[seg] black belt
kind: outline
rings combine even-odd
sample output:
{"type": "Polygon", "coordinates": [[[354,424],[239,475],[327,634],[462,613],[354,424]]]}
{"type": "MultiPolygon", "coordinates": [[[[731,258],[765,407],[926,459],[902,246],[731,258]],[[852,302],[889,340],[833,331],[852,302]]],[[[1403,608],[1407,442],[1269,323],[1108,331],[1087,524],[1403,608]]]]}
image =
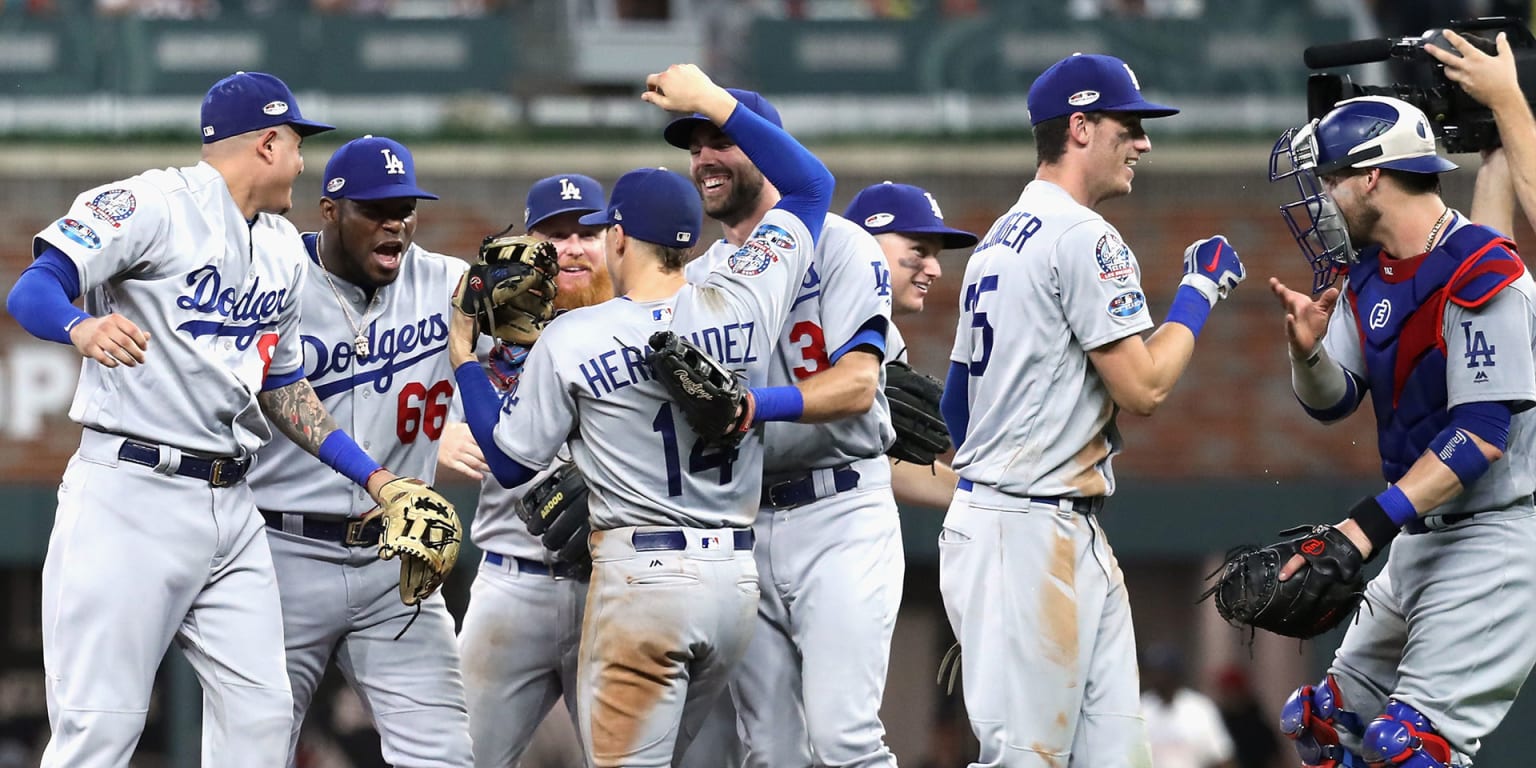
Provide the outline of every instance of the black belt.
{"type": "Polygon", "coordinates": [[[1065,501],[1070,502],[1071,511],[1078,514],[1097,514],[1102,511],[1107,497],[1101,496],[1093,497],[1029,497],[1030,503],[1044,504],[1061,508],[1061,502],[1065,501]]]}
{"type": "Polygon", "coordinates": [[[284,524],[284,512],[262,510],[261,514],[270,528],[295,534],[308,538],[355,547],[370,547],[380,544],[384,529],[382,517],[376,517],[366,520],[355,518],[336,518],[299,515],[300,525],[298,531],[288,531],[284,524]]]}
{"type": "Polygon", "coordinates": [[[1457,513],[1435,516],[1439,522],[1433,529],[1427,526],[1424,518],[1415,517],[1406,523],[1403,529],[1406,534],[1421,534],[1455,525],[1472,518],[1486,510],[1481,510],[1476,512],[1457,513]]]}
{"type": "MultiPolygon", "coordinates": [[[[688,537],[682,530],[663,530],[661,531],[637,531],[632,534],[632,545],[636,551],[679,551],[688,549],[688,537]]],[[[756,537],[752,529],[721,529],[722,531],[729,530],[733,532],[734,550],[751,550],[756,537]]],[[[708,547],[707,541],[702,545],[708,547]]]]}
{"type": "MultiPolygon", "coordinates": [[[[250,458],[240,459],[226,457],[214,458],[201,458],[183,452],[175,474],[207,481],[212,487],[228,487],[240,482],[244,477],[251,464],[250,458]]],[[[161,461],[161,446],[132,439],[125,439],[120,448],[118,459],[154,468],[159,466],[161,461]]]]}
{"type": "Polygon", "coordinates": [[[857,470],[853,469],[851,463],[830,469],[833,476],[833,488],[828,492],[818,493],[814,478],[814,473],[821,470],[817,470],[773,483],[765,483],[761,495],[760,506],[774,508],[800,506],[835,494],[857,489],[860,476],[857,470]]]}
{"type": "Polygon", "coordinates": [[[584,579],[588,577],[589,571],[588,566],[569,563],[558,563],[551,565],[542,562],[514,556],[509,556],[491,552],[485,552],[484,557],[485,562],[498,567],[503,565],[509,560],[514,562],[519,573],[538,575],[557,579],[580,578],[584,579]]]}

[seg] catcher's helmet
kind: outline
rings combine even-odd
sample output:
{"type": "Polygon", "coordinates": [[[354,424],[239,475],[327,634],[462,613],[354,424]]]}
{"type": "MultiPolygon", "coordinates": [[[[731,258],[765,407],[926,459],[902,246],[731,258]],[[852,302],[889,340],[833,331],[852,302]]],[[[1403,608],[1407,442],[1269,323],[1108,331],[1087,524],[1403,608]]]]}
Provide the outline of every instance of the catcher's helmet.
{"type": "Polygon", "coordinates": [[[1314,271],[1313,293],[1332,285],[1340,270],[1356,258],[1344,223],[1333,200],[1325,193],[1318,178],[1348,169],[1383,168],[1412,173],[1437,174],[1459,167],[1436,154],[1434,134],[1424,113],[1406,101],[1384,96],[1366,96],[1341,101],[1323,118],[1285,132],[1272,149],[1269,173],[1271,182],[1293,177],[1300,193],[1300,199],[1281,206],[1281,212],[1314,271]]]}

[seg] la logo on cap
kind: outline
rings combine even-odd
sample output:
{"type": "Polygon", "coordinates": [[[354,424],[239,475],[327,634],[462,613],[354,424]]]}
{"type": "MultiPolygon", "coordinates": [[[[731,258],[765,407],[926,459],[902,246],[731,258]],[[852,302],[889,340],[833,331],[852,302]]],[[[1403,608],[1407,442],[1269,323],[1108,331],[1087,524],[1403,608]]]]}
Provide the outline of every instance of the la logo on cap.
{"type": "Polygon", "coordinates": [[[262,111],[265,115],[276,116],[287,113],[289,109],[289,105],[285,102],[280,100],[270,102],[263,106],[262,111]]]}

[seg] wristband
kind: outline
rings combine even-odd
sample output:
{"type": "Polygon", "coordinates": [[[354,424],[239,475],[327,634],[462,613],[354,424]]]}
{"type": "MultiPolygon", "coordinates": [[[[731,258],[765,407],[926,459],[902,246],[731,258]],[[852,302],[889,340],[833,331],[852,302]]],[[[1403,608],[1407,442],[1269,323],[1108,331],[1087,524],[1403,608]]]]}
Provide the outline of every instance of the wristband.
{"type": "Polygon", "coordinates": [[[1348,517],[1357,523],[1372,545],[1371,559],[1381,552],[1401,530],[1401,526],[1393,522],[1392,518],[1377,498],[1365,497],[1350,510],[1348,517]]]}
{"type": "Polygon", "coordinates": [[[350,436],[340,430],[335,430],[324,439],[317,453],[317,457],[328,466],[352,480],[356,484],[366,488],[368,479],[374,472],[382,468],[380,464],[363,451],[350,436]]]}
{"type": "Polygon", "coordinates": [[[804,409],[803,395],[796,386],[784,386],[752,388],[751,393],[756,409],[755,417],[747,423],[771,421],[796,421],[803,415],[804,409]]]}
{"type": "Polygon", "coordinates": [[[1412,520],[1418,518],[1418,512],[1399,486],[1392,485],[1374,497],[1375,500],[1395,525],[1402,527],[1412,520]]]}
{"type": "Polygon", "coordinates": [[[1431,444],[1431,448],[1439,459],[1455,474],[1464,489],[1468,487],[1480,478],[1490,468],[1491,464],[1480,448],[1463,431],[1452,425],[1441,432],[1431,444]]]}
{"type": "Polygon", "coordinates": [[[1197,339],[1211,311],[1212,306],[1206,295],[1196,288],[1187,284],[1181,284],[1177,291],[1164,322],[1180,323],[1188,328],[1197,339]]]}

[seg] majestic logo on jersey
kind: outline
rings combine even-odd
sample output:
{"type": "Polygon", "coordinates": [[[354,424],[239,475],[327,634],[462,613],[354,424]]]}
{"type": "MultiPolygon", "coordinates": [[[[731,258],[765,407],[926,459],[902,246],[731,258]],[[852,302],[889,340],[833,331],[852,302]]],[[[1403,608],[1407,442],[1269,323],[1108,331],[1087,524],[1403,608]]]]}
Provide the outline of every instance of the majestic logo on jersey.
{"type": "Polygon", "coordinates": [[[289,105],[285,102],[279,100],[270,102],[263,106],[262,111],[265,115],[276,116],[286,114],[289,110],[289,105]]]}
{"type": "Polygon", "coordinates": [[[895,218],[891,213],[882,212],[869,215],[863,222],[865,227],[873,229],[877,229],[891,224],[895,218]]]}
{"type": "Polygon", "coordinates": [[[1372,330],[1378,330],[1386,326],[1391,316],[1392,307],[1389,299],[1384,298],[1375,305],[1371,311],[1369,319],[1369,325],[1372,330]]]}
{"type": "Polygon", "coordinates": [[[403,175],[405,172],[405,167],[403,161],[393,153],[391,149],[386,147],[381,149],[380,151],[384,159],[384,168],[386,173],[392,175],[403,175]]]}
{"type": "Polygon", "coordinates": [[[120,223],[132,216],[136,209],[136,198],[130,190],[120,188],[105,191],[99,194],[91,201],[85,205],[95,218],[108,223],[115,229],[121,227],[120,223]]]}
{"type": "Polygon", "coordinates": [[[1139,291],[1132,290],[1124,292],[1112,298],[1107,307],[1107,312],[1112,316],[1120,318],[1129,318],[1143,311],[1146,303],[1144,295],[1139,291]]]}
{"type": "MultiPolygon", "coordinates": [[[[1482,330],[1472,330],[1472,321],[1465,321],[1460,324],[1464,332],[1465,342],[1467,350],[1463,356],[1468,360],[1466,368],[1476,368],[1482,366],[1495,367],[1494,356],[1496,352],[1496,348],[1488,343],[1482,330]]],[[[1480,372],[1480,380],[1486,380],[1486,376],[1480,372]]]]}
{"type": "Polygon", "coordinates": [[[1099,271],[1098,276],[1099,281],[1123,281],[1133,276],[1135,271],[1129,248],[1113,233],[1106,233],[1098,240],[1095,250],[1095,257],[1099,271]]]}
{"type": "Polygon", "coordinates": [[[96,251],[102,247],[102,242],[98,234],[89,226],[73,218],[64,218],[57,221],[57,226],[68,238],[85,247],[96,251]]]}
{"type": "Polygon", "coordinates": [[[1072,94],[1067,101],[1069,105],[1078,107],[1090,105],[1097,101],[1100,97],[1100,92],[1093,90],[1083,90],[1072,94]]]}
{"type": "Polygon", "coordinates": [[[275,324],[277,317],[291,306],[288,288],[265,291],[261,290],[261,277],[254,277],[243,293],[238,293],[236,288],[223,286],[221,272],[210,264],[187,274],[185,281],[192,291],[175,299],[178,308],[206,315],[219,316],[224,320],[190,320],[179,324],[176,328],[194,338],[210,335],[234,338],[237,349],[244,350],[251,345],[258,332],[275,324]]]}
{"type": "Polygon", "coordinates": [[[380,329],[376,321],[366,330],[369,353],[366,357],[358,357],[354,349],[354,340],[350,335],[330,345],[318,336],[302,335],[306,377],[313,382],[316,394],[322,398],[370,383],[376,392],[387,393],[393,388],[395,374],[442,352],[446,348],[450,324],[441,312],[398,327],[380,329]],[[321,382],[332,375],[340,377],[321,382]]]}
{"type": "Polygon", "coordinates": [[[567,178],[560,178],[560,189],[561,199],[579,201],[583,200],[581,190],[577,185],[573,183],[567,178]]]}

